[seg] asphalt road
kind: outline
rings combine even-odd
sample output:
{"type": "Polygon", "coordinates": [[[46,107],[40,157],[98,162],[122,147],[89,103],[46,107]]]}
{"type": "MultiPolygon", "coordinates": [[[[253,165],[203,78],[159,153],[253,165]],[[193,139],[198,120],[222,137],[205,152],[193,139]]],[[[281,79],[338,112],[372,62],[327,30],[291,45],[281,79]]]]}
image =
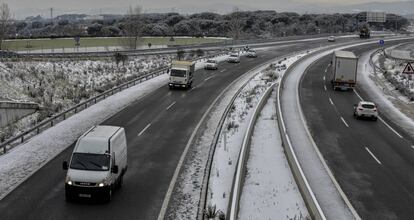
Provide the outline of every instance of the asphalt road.
{"type": "MultiPolygon", "coordinates": [[[[355,92],[347,91],[333,91],[330,83],[331,69],[329,65],[332,54],[319,60],[310,67],[300,83],[300,97],[303,111],[310,131],[316,143],[343,190],[362,219],[414,219],[414,170],[414,139],[404,132],[398,125],[391,122],[381,113],[381,106],[379,107],[380,115],[384,120],[373,121],[365,120],[356,120],[353,116],[353,105],[360,100],[355,92]],[[400,134],[402,138],[395,133],[386,125],[384,121],[400,134]]],[[[372,44],[348,49],[360,55],[364,52],[378,47],[378,45],[372,44]]],[[[364,88],[357,88],[357,92],[366,100],[370,99],[364,88]]]]}
{"type": "Polygon", "coordinates": [[[157,218],[166,192],[180,157],[191,134],[204,113],[224,88],[241,75],[256,66],[269,60],[292,52],[327,44],[326,40],[309,43],[302,42],[291,46],[283,47],[258,53],[259,57],[255,59],[241,57],[241,64],[220,63],[219,70],[215,71],[198,70],[195,75],[194,89],[189,91],[183,90],[169,90],[167,85],[131,105],[103,123],[109,125],[124,126],[126,131],[128,146],[128,171],[124,178],[124,186],[119,190],[115,191],[112,201],[108,204],[97,204],[88,202],[78,203],[69,203],[64,200],[64,179],[66,172],[62,170],[62,161],[69,160],[74,144],[42,168],[0,202],[0,219],[143,219],[148,220],[157,218]]]}

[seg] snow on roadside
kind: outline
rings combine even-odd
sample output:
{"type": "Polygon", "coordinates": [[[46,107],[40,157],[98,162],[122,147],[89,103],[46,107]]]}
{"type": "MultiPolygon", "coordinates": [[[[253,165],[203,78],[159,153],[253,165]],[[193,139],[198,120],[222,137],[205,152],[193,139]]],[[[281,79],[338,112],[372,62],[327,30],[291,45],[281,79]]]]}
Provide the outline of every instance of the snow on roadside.
{"type": "Polygon", "coordinates": [[[247,219],[251,220],[262,219],[310,219],[308,212],[291,171],[283,149],[279,129],[277,124],[276,105],[277,94],[274,90],[271,96],[264,107],[256,123],[251,141],[251,147],[247,164],[247,172],[240,201],[240,209],[238,219],[247,219]]]}
{"type": "Polygon", "coordinates": [[[231,109],[225,120],[223,129],[220,134],[213,159],[209,183],[207,199],[207,204],[213,205],[226,214],[237,162],[243,140],[248,124],[249,120],[252,116],[254,109],[264,91],[270,86],[270,82],[279,79],[290,65],[306,53],[302,54],[293,56],[288,58],[279,64],[271,64],[265,69],[257,72],[258,74],[251,80],[245,86],[235,100],[231,109]]]}
{"type": "MultiPolygon", "coordinates": [[[[361,77],[359,82],[360,88],[364,88],[365,91],[368,92],[373,101],[377,103],[381,107],[380,111],[384,112],[391,120],[403,128],[407,132],[414,137],[414,129],[413,131],[414,123],[414,119],[412,115],[408,116],[402,112],[401,108],[396,107],[395,102],[395,97],[385,94],[385,89],[393,89],[390,87],[386,88],[377,86],[371,77],[374,77],[374,71],[372,67],[369,62],[370,56],[374,51],[370,51],[365,53],[359,58],[358,73],[361,77]]],[[[409,103],[405,103],[408,107],[408,108],[412,109],[413,104],[409,103]]]]}

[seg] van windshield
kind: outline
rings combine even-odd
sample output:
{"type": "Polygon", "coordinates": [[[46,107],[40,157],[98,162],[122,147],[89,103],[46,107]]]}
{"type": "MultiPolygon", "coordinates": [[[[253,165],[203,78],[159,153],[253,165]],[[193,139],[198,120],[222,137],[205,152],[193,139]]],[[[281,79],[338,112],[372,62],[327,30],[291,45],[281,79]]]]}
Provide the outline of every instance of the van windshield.
{"type": "Polygon", "coordinates": [[[100,154],[80,153],[74,153],[72,159],[70,166],[71,169],[86,170],[101,171],[105,171],[109,170],[110,160],[110,155],[106,154],[100,154]]]}
{"type": "Polygon", "coordinates": [[[171,69],[171,74],[169,75],[176,77],[184,77],[186,76],[186,72],[185,70],[171,69]]]}

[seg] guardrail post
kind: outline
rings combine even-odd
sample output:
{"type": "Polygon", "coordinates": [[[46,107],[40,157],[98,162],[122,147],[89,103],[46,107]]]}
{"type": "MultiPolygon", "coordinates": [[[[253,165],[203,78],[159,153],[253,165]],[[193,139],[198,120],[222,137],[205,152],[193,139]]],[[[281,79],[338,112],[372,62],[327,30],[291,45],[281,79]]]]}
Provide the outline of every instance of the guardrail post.
{"type": "Polygon", "coordinates": [[[24,141],[24,135],[22,135],[21,138],[21,143],[25,142],[24,141]]]}
{"type": "Polygon", "coordinates": [[[50,125],[51,123],[51,127],[55,126],[54,125],[54,121],[52,119],[50,125]]]}
{"type": "Polygon", "coordinates": [[[7,147],[5,145],[3,148],[3,154],[6,154],[7,152],[7,147]]]}
{"type": "Polygon", "coordinates": [[[75,110],[75,115],[77,112],[77,108],[73,109],[75,110]]]}
{"type": "Polygon", "coordinates": [[[38,127],[36,130],[37,135],[38,134],[40,133],[40,129],[38,127]]]}

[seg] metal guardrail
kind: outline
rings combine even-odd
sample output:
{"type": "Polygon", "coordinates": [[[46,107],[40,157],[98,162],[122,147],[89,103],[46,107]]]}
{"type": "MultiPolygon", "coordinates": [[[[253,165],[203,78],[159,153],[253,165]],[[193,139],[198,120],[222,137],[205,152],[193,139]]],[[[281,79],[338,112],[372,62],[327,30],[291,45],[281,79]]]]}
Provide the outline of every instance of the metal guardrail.
{"type": "MultiPolygon", "coordinates": [[[[235,100],[239,95],[243,89],[252,78],[256,76],[256,74],[255,74],[246,81],[236,92],[230,101],[221,117],[213,138],[212,145],[211,143],[209,155],[207,162],[206,169],[205,169],[203,181],[201,193],[200,200],[197,213],[197,219],[200,220],[204,220],[204,211],[206,208],[207,195],[207,191],[208,187],[210,174],[211,174],[212,162],[214,154],[215,154],[216,146],[218,143],[221,131],[222,131],[225,120],[230,110],[233,105],[235,100]]],[[[240,81],[238,80],[244,76],[242,75],[230,84],[227,88],[229,88],[237,82],[240,81]]],[[[249,72],[252,70],[248,71],[249,72]]]]}
{"type": "Polygon", "coordinates": [[[233,181],[232,194],[230,205],[229,216],[228,220],[237,220],[237,216],[239,211],[239,204],[242,191],[242,185],[245,179],[246,167],[245,167],[248,157],[251,141],[251,136],[253,135],[254,127],[259,116],[263,108],[267,102],[270,95],[274,88],[277,83],[273,83],[265,92],[260,99],[260,100],[248,125],[248,127],[244,137],[241,150],[238,158],[235,177],[233,181]]]}
{"type": "MultiPolygon", "coordinates": [[[[212,162],[213,157],[215,152],[216,146],[219,140],[220,134],[223,128],[223,125],[230,109],[234,103],[235,100],[243,89],[257,74],[252,75],[238,90],[232,98],[225,110],[220,120],[215,133],[213,139],[212,143],[210,147],[209,157],[207,163],[203,181],[200,199],[197,215],[197,220],[204,220],[203,212],[206,208],[207,194],[207,190],[209,182],[209,177],[211,172],[212,162]]],[[[270,64],[276,62],[285,60],[282,58],[278,58],[269,61],[257,66],[250,70],[248,72],[270,64]]],[[[293,52],[282,57],[288,57],[293,56],[299,52],[293,52]]],[[[231,83],[232,84],[238,81],[243,75],[231,83]]],[[[229,197],[233,197],[233,192],[231,192],[229,197]]],[[[231,204],[229,201],[228,208],[231,204]]],[[[306,51],[302,51],[301,53],[306,51]]],[[[227,212],[227,216],[229,215],[227,212]]]]}
{"type": "Polygon", "coordinates": [[[283,145],[288,162],[291,168],[292,172],[302,196],[310,214],[312,219],[319,220],[327,220],[306,178],[296,155],[294,151],[286,129],[281,108],[281,96],[283,88],[283,84],[286,78],[285,77],[289,71],[297,65],[302,60],[309,56],[308,55],[301,58],[289,67],[282,78],[281,82],[278,88],[277,97],[277,110],[278,124],[283,145]]]}
{"type": "MultiPolygon", "coordinates": [[[[95,96],[72,107],[50,118],[43,121],[31,128],[15,136],[0,143],[0,150],[2,150],[4,154],[15,145],[21,144],[26,140],[57,124],[58,123],[79,112],[100,101],[105,99],[110,96],[126,89],[130,87],[148,80],[155,77],[166,73],[169,68],[164,66],[163,68],[159,69],[138,77],[115,87],[95,96]]],[[[192,60],[194,61],[206,59],[218,56],[228,52],[220,52],[218,53],[194,59],[192,60]]]]}

